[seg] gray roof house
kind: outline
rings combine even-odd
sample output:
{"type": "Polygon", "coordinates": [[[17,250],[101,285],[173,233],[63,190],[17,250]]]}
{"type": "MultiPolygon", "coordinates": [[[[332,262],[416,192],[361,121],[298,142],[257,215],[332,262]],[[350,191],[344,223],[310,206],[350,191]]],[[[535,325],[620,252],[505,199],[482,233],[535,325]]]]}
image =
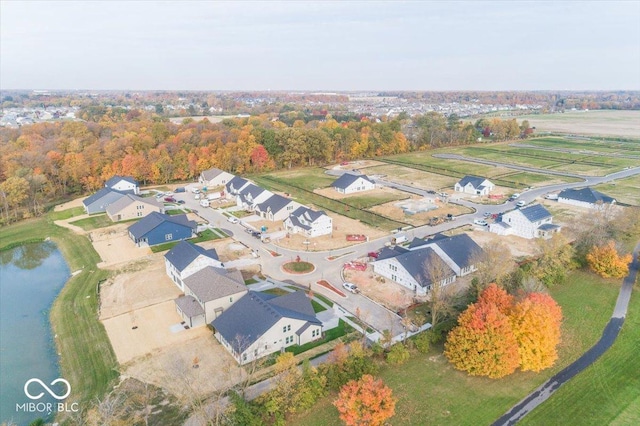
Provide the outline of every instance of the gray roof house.
{"type": "Polygon", "coordinates": [[[225,188],[228,197],[233,198],[239,193],[241,189],[248,185],[249,185],[249,181],[238,176],[234,176],[231,180],[226,183],[225,188]]]}
{"type": "Polygon", "coordinates": [[[150,246],[173,241],[179,241],[193,237],[196,233],[197,225],[195,221],[188,220],[186,215],[179,215],[171,216],[155,212],[153,212],[128,228],[129,235],[136,245],[141,246],[146,244],[150,246]]]}
{"type": "Polygon", "coordinates": [[[589,187],[586,187],[581,189],[565,189],[558,194],[558,202],[587,208],[598,208],[608,204],[615,204],[617,200],[589,187]]]}
{"type": "Polygon", "coordinates": [[[540,204],[534,204],[522,208],[513,210],[503,214],[499,220],[489,225],[489,231],[501,235],[515,235],[520,237],[529,239],[534,238],[548,238],[554,233],[559,232],[561,227],[552,223],[552,216],[550,212],[540,204]]]}
{"type": "Polygon", "coordinates": [[[212,168],[201,172],[199,178],[199,183],[204,186],[213,188],[225,185],[234,178],[234,175],[217,168],[212,168]]]}
{"type": "Polygon", "coordinates": [[[368,190],[375,189],[375,182],[367,176],[362,174],[344,173],[330,185],[336,190],[341,193],[346,194],[365,191],[368,190]]]}
{"type": "Polygon", "coordinates": [[[224,312],[211,323],[214,328],[215,336],[240,364],[244,364],[278,351],[292,345],[301,345],[321,337],[322,325],[321,321],[317,319],[310,300],[302,290],[280,296],[260,292],[250,291],[248,294],[224,312]]]}
{"type": "Polygon", "coordinates": [[[182,241],[165,254],[165,261],[166,273],[179,288],[184,292],[184,279],[207,266],[211,266],[220,268],[225,267],[219,259],[218,255],[215,249],[207,249],[187,241],[182,241]]]}
{"type": "Polygon", "coordinates": [[[273,194],[268,198],[255,206],[254,210],[262,217],[272,221],[281,221],[286,219],[300,204],[288,198],[277,194],[273,194]]]}
{"type": "Polygon", "coordinates": [[[184,295],[175,300],[176,309],[186,323],[191,327],[203,326],[211,322],[243,297],[248,291],[240,271],[229,271],[211,266],[207,266],[184,279],[184,295]]]}
{"type": "Polygon", "coordinates": [[[300,233],[310,237],[331,234],[333,229],[332,218],[327,215],[324,211],[315,211],[304,206],[300,206],[290,214],[288,218],[284,220],[284,225],[287,230],[294,233],[300,233]]]}
{"type": "Polygon", "coordinates": [[[237,205],[248,210],[253,210],[257,204],[263,202],[273,195],[271,192],[251,183],[249,183],[240,190],[237,195],[237,205]]]}
{"type": "Polygon", "coordinates": [[[143,198],[129,193],[107,206],[106,212],[110,219],[115,222],[139,218],[143,217],[155,211],[155,212],[164,213],[164,204],[158,201],[153,197],[143,198]]]}
{"type": "Polygon", "coordinates": [[[472,194],[477,195],[488,195],[495,187],[495,185],[487,179],[480,177],[469,175],[464,177],[454,185],[454,189],[456,192],[460,192],[472,194]]]}
{"type": "Polygon", "coordinates": [[[105,183],[105,187],[122,192],[135,194],[139,194],[139,183],[133,177],[129,176],[122,176],[116,175],[109,179],[105,183]]]}
{"type": "Polygon", "coordinates": [[[105,213],[108,206],[126,195],[125,193],[107,188],[102,188],[92,195],[83,200],[84,207],[87,214],[105,213]]]}

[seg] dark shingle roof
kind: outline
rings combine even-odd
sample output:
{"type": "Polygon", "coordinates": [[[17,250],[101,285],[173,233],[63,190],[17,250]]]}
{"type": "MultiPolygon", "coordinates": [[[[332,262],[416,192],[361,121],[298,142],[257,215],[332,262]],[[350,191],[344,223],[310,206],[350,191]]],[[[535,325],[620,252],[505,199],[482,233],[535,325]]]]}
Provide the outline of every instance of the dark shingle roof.
{"type": "Polygon", "coordinates": [[[186,241],[182,241],[165,254],[165,258],[180,271],[182,271],[200,255],[216,260],[219,260],[216,250],[214,249],[207,250],[199,246],[186,241]]]}
{"type": "Polygon", "coordinates": [[[378,255],[377,260],[382,260],[398,256],[399,255],[408,252],[409,250],[399,246],[395,246],[394,248],[386,247],[382,248],[378,255]]]}
{"type": "Polygon", "coordinates": [[[234,191],[238,191],[244,186],[248,183],[248,181],[238,176],[234,176],[229,182],[228,181],[225,187],[226,187],[227,192],[231,192],[231,188],[233,187],[234,191]]]}
{"type": "Polygon", "coordinates": [[[469,183],[471,183],[474,188],[480,189],[479,186],[481,186],[484,181],[486,180],[485,178],[469,175],[468,175],[464,177],[458,182],[460,186],[465,186],[469,183]]]}
{"type": "Polygon", "coordinates": [[[197,226],[196,222],[188,220],[186,215],[181,215],[171,216],[157,212],[153,212],[148,215],[136,223],[130,226],[128,230],[137,240],[164,222],[170,222],[191,228],[195,230],[197,226]]]}
{"type": "Polygon", "coordinates": [[[274,214],[286,207],[292,200],[277,194],[276,193],[263,202],[257,205],[258,210],[262,212],[266,212],[270,210],[274,214]]]}
{"type": "Polygon", "coordinates": [[[519,211],[526,217],[529,222],[536,222],[546,218],[551,217],[551,213],[547,210],[542,205],[538,204],[534,204],[520,209],[519,211]]]}
{"type": "Polygon", "coordinates": [[[311,229],[311,226],[303,223],[299,220],[301,218],[310,223],[314,222],[326,213],[323,211],[315,211],[304,206],[300,206],[288,217],[294,225],[301,228],[306,229],[311,229]]]}
{"type": "Polygon", "coordinates": [[[584,202],[595,204],[599,202],[606,203],[610,203],[615,202],[615,199],[589,187],[579,189],[566,189],[560,192],[558,195],[559,198],[565,198],[574,200],[584,202]]]}
{"type": "Polygon", "coordinates": [[[315,316],[311,303],[304,292],[300,291],[277,297],[264,293],[249,291],[250,292],[230,307],[211,323],[213,326],[236,351],[241,353],[257,340],[283,317],[294,318],[303,320],[320,325],[321,323],[315,316]]]}
{"type": "Polygon", "coordinates": [[[247,288],[242,277],[241,271],[228,271],[224,269],[208,266],[184,279],[184,285],[190,289],[198,299],[204,303],[241,292],[247,290],[247,288]]]}
{"type": "Polygon", "coordinates": [[[359,174],[358,175],[350,173],[345,173],[342,175],[331,184],[332,187],[344,189],[348,187],[356,181],[357,179],[362,178],[372,183],[375,183],[365,175],[359,174]]]}
{"type": "Polygon", "coordinates": [[[455,264],[462,268],[470,266],[475,255],[479,254],[483,251],[481,247],[466,234],[460,234],[450,237],[440,236],[433,241],[448,257],[452,259],[455,264]]]}
{"type": "MultiPolygon", "coordinates": [[[[425,263],[428,263],[432,259],[436,258],[440,259],[436,253],[429,247],[426,248],[407,252],[399,255],[395,258],[417,282],[420,286],[425,287],[431,284],[431,280],[425,268],[425,263]]],[[[448,275],[446,276],[454,276],[455,272],[442,261],[448,275]]]]}
{"type": "Polygon", "coordinates": [[[189,296],[182,296],[176,299],[175,298],[175,302],[182,312],[189,317],[204,315],[205,311],[198,301],[192,296],[188,295],[189,296]]]}
{"type": "Polygon", "coordinates": [[[124,180],[137,186],[138,182],[132,177],[128,176],[122,176],[116,175],[111,178],[105,182],[105,187],[110,187],[116,184],[122,180],[124,180]]]}
{"type": "Polygon", "coordinates": [[[111,194],[119,194],[125,197],[126,193],[114,190],[110,188],[105,187],[97,191],[97,192],[83,200],[83,205],[88,206],[99,200],[104,197],[111,194]]]}

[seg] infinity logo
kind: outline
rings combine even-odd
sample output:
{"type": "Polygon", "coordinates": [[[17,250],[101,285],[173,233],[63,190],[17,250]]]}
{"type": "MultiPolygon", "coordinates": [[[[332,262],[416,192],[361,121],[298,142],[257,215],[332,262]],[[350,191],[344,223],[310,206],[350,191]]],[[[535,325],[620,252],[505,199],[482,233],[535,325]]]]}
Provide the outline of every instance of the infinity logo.
{"type": "Polygon", "coordinates": [[[32,378],[25,383],[24,388],[24,392],[27,397],[33,400],[40,399],[44,394],[44,392],[41,392],[37,395],[33,395],[29,393],[28,388],[29,384],[33,382],[39,383],[53,398],[60,400],[67,398],[71,392],[71,387],[68,381],[62,378],[59,378],[53,381],[50,385],[54,385],[60,382],[65,384],[67,388],[66,393],[62,395],[58,395],[52,390],[43,382],[39,379],[35,378],[32,378]]]}

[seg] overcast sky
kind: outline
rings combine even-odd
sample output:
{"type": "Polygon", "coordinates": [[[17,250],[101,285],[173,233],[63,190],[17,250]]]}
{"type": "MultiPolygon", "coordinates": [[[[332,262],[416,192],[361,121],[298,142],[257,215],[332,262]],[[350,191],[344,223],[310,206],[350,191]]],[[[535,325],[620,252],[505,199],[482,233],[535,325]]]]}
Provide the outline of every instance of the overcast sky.
{"type": "Polygon", "coordinates": [[[411,2],[266,2],[82,1],[0,1],[0,89],[102,89],[291,90],[582,90],[640,89],[640,1],[458,2],[415,1],[411,2]]]}

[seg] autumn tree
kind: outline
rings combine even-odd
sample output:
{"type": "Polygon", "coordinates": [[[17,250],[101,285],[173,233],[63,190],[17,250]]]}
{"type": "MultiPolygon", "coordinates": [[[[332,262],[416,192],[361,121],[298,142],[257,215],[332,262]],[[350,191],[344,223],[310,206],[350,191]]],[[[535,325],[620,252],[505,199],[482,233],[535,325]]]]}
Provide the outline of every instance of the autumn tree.
{"type": "Polygon", "coordinates": [[[470,263],[476,265],[477,270],[474,276],[478,278],[478,282],[477,295],[490,283],[495,282],[499,282],[511,272],[516,266],[508,247],[504,242],[496,241],[483,245],[482,250],[472,254],[472,259],[470,263]]]}
{"type": "Polygon", "coordinates": [[[479,302],[469,306],[458,318],[458,324],[449,334],[446,342],[444,354],[456,369],[462,370],[476,376],[487,376],[491,378],[501,378],[514,372],[519,365],[518,345],[508,316],[504,314],[496,304],[479,302]]]}
{"type": "Polygon", "coordinates": [[[520,360],[520,368],[524,371],[532,371],[537,372],[552,366],[557,359],[557,347],[560,341],[562,314],[561,308],[549,295],[541,293],[531,293],[513,307],[510,317],[513,328],[513,332],[517,341],[520,360]]]}
{"type": "Polygon", "coordinates": [[[358,381],[353,380],[349,382],[341,388],[338,397],[333,403],[338,410],[341,420],[348,426],[377,426],[382,425],[390,418],[394,415],[396,401],[392,394],[392,390],[384,384],[382,380],[376,380],[372,375],[365,375],[358,381]]]}
{"type": "Polygon", "coordinates": [[[629,265],[632,260],[632,254],[620,255],[613,240],[609,240],[605,245],[599,246],[593,246],[586,257],[587,262],[592,270],[599,275],[605,278],[621,278],[627,275],[629,271],[629,265]]]}
{"type": "Polygon", "coordinates": [[[573,259],[575,253],[573,248],[562,234],[555,234],[552,238],[544,240],[540,240],[538,244],[538,257],[535,262],[532,271],[533,275],[543,284],[548,287],[560,283],[564,282],[568,271],[574,268],[574,263],[573,259]]]}

